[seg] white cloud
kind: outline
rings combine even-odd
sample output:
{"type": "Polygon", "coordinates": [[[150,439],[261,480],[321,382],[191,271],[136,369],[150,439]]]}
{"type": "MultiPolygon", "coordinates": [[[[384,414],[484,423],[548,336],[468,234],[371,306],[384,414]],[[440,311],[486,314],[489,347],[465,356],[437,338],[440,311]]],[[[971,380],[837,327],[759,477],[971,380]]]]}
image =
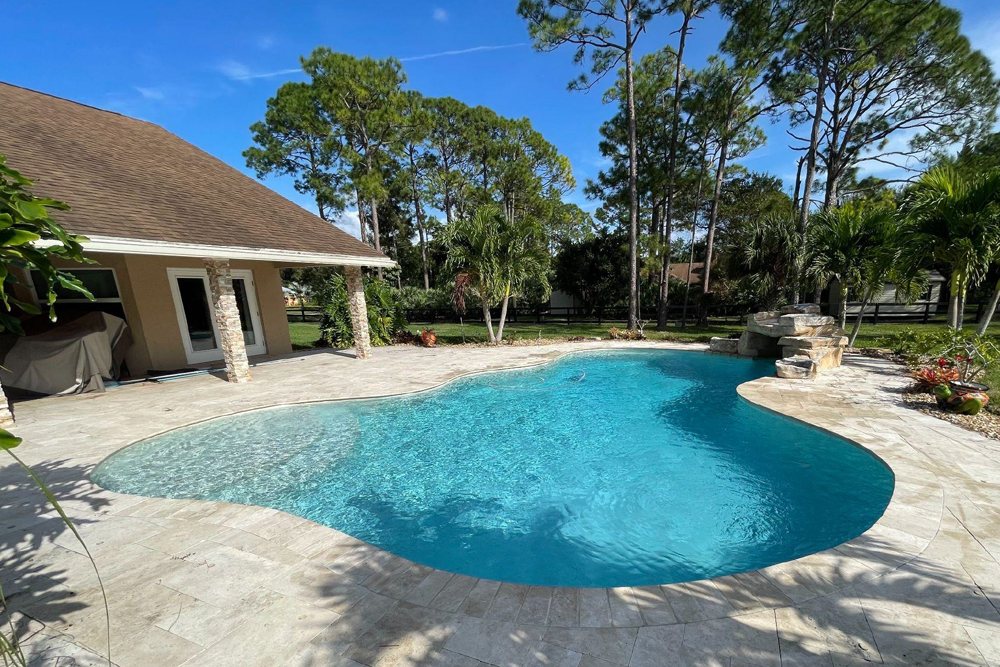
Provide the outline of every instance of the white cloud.
{"type": "Polygon", "coordinates": [[[133,86],[134,90],[138,92],[143,99],[159,101],[165,98],[164,92],[160,88],[133,86]]]}
{"type": "Polygon", "coordinates": [[[449,18],[448,12],[444,9],[440,7],[435,7],[433,11],[433,20],[440,22],[447,22],[449,18]]]}
{"type": "Polygon", "coordinates": [[[216,69],[229,78],[233,80],[247,82],[257,79],[269,78],[297,73],[301,73],[301,68],[290,68],[266,72],[254,72],[248,66],[241,62],[234,60],[228,60],[222,62],[217,65],[216,69]]]}
{"type": "Polygon", "coordinates": [[[464,49],[447,51],[400,58],[398,58],[402,62],[416,61],[447,56],[451,56],[460,55],[477,52],[498,50],[526,46],[529,44],[525,42],[502,45],[489,45],[477,46],[464,49]]]}
{"type": "Polygon", "coordinates": [[[344,212],[333,222],[336,226],[355,237],[360,239],[360,219],[357,211],[349,211],[344,212]]]}
{"type": "Polygon", "coordinates": [[[272,35],[263,35],[256,40],[256,45],[258,49],[263,50],[269,50],[274,46],[276,42],[276,38],[272,35]]]}

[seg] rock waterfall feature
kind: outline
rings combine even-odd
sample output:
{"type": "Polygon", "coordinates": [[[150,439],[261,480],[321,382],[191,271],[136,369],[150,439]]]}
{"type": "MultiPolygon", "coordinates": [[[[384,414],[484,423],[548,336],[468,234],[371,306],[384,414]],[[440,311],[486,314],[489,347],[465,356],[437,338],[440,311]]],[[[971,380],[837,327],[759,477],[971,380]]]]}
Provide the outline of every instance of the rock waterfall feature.
{"type": "Polygon", "coordinates": [[[777,311],[759,312],[749,317],[746,329],[738,339],[713,337],[710,342],[710,352],[750,357],[775,357],[778,377],[802,379],[812,378],[823,371],[840,366],[843,352],[848,340],[843,330],[836,326],[834,318],[821,315],[818,304],[787,305],[777,311]]]}

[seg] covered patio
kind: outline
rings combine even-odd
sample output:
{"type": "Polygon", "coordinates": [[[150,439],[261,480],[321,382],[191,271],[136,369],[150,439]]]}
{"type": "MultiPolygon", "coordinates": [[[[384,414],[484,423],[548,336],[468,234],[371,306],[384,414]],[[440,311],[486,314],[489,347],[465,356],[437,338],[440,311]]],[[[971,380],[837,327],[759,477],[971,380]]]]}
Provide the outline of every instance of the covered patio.
{"type": "MultiPolygon", "coordinates": [[[[22,323],[31,335],[18,339],[0,333],[0,382],[36,394],[70,393],[102,387],[102,380],[177,375],[221,363],[228,380],[237,384],[251,380],[250,359],[280,357],[292,353],[280,275],[281,268],[311,266],[340,267],[346,276],[358,358],[368,358],[369,345],[362,270],[366,267],[392,267],[394,261],[334,225],[155,124],[0,82],[0,143],[10,165],[36,180],[36,194],[66,202],[71,208],[58,213],[56,221],[71,233],[87,236],[83,251],[90,264],[55,263],[81,280],[95,298],[92,302],[76,292],[57,290],[56,327],[43,316],[24,316],[22,323]],[[94,321],[82,332],[53,331],[57,327],[85,316],[94,321]],[[107,330],[116,332],[103,342],[99,338],[107,330]],[[84,335],[98,340],[81,344],[84,335]]],[[[17,270],[21,284],[13,288],[19,300],[47,310],[48,296],[40,277],[17,270]]],[[[0,425],[11,423],[12,415],[0,387],[0,425]]]]}

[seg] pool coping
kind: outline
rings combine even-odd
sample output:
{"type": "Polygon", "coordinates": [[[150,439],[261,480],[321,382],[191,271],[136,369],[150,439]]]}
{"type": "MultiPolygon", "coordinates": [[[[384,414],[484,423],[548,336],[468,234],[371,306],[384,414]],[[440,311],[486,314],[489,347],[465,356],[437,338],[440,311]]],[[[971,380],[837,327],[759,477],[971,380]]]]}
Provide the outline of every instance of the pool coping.
{"type": "MultiPolygon", "coordinates": [[[[140,612],[125,614],[116,631],[126,647],[169,638],[194,656],[155,665],[300,665],[286,657],[323,655],[337,664],[381,664],[386,652],[410,656],[414,646],[379,644],[394,623],[412,624],[418,641],[432,641],[420,623],[430,623],[437,635],[433,665],[443,665],[441,652],[475,657],[485,664],[509,664],[463,641],[484,632],[501,645],[531,628],[531,646],[568,649],[601,658],[586,642],[626,642],[629,657],[611,662],[628,664],[639,639],[706,641],[703,632],[731,633],[727,656],[748,655],[731,645],[758,628],[778,646],[822,631],[800,625],[812,613],[846,615],[863,604],[895,609],[888,588],[921,566],[908,567],[941,531],[946,483],[957,480],[919,448],[934,437],[961,444],[964,433],[957,427],[903,408],[886,388],[904,374],[891,363],[847,354],[844,367],[808,381],[764,377],[736,386],[737,395],[750,403],[848,440],[882,460],[894,474],[893,494],[882,516],[863,534],[837,547],[758,570],[679,584],[613,588],[547,588],[483,580],[418,565],[328,527],[277,510],[215,501],[162,499],[110,492],[94,485],[86,472],[73,482],[106,504],[67,503],[71,516],[87,522],[81,528],[110,584],[112,605],[130,610],[141,603],[128,596],[132,589],[165,591],[179,599],[268,622],[291,633],[307,616],[320,628],[279,645],[285,653],[264,663],[273,642],[261,644],[256,661],[235,662],[231,653],[256,640],[250,624],[244,629],[211,623],[209,630],[175,627],[176,601],[162,610],[171,621],[147,627],[140,612]],[[277,559],[278,574],[260,580],[239,559],[277,559]],[[231,599],[219,591],[220,580],[254,594],[231,599]],[[357,626],[357,634],[347,641],[338,632],[357,626]],[[265,609],[245,607],[276,599],[280,601],[265,609]],[[124,564],[121,559],[136,552],[144,557],[124,564]],[[204,644],[204,632],[216,633],[204,644]],[[871,583],[884,576],[886,585],[871,583]]],[[[472,375],[537,367],[575,353],[622,349],[707,350],[701,344],[604,342],[456,351],[376,349],[372,370],[357,372],[352,358],[319,356],[300,366],[276,364],[260,369],[258,388],[199,378],[107,395],[44,400],[26,412],[24,457],[31,463],[76,464],[81,471],[130,445],[178,428],[255,410],[357,399],[373,400],[428,391],[472,375]],[[184,420],[192,415],[161,404],[190,397],[206,417],[184,420]],[[77,403],[74,417],[63,415],[62,406],[96,399],[98,404],[77,403]],[[273,400],[276,396],[317,395],[307,400],[273,400]],[[412,385],[409,391],[379,392],[379,388],[412,385]],[[94,447],[80,448],[80,439],[90,436],[94,447]],[[129,438],[147,426],[157,430],[129,438]]],[[[87,609],[46,620],[38,638],[64,642],[65,653],[102,651],[103,613],[92,582],[71,583],[87,609]]],[[[63,534],[30,558],[29,566],[52,561],[56,567],[75,551],[72,539],[63,534]]],[[[861,640],[824,639],[839,652],[878,660],[879,649],[861,629],[861,640]]],[[[45,600],[26,600],[10,609],[36,619],[45,611],[45,600]]],[[[724,640],[706,642],[706,658],[724,640]]]]}
{"type": "MultiPolygon", "coordinates": [[[[914,523],[913,508],[904,498],[896,468],[907,465],[907,458],[891,448],[881,447],[877,437],[859,441],[857,433],[850,425],[812,418],[808,409],[789,407],[779,393],[794,387],[815,388],[816,380],[790,380],[767,376],[737,385],[736,391],[740,398],[764,410],[839,437],[864,450],[886,466],[894,477],[893,493],[883,513],[873,525],[854,538],[832,548],[762,568],[710,578],[656,586],[681,586],[706,582],[728,585],[735,579],[744,585],[756,574],[761,575],[785,597],[780,603],[761,606],[752,605],[726,613],[722,617],[731,617],[787,607],[841,592],[844,588],[867,582],[899,568],[920,555],[937,533],[944,505],[944,497],[936,477],[923,467],[916,467],[904,481],[906,485],[916,484],[934,489],[935,508],[930,515],[918,514],[914,523]],[[891,526],[901,520],[907,524],[906,530],[891,526]],[[913,474],[922,479],[914,482],[913,474]]],[[[658,349],[710,353],[706,344],[670,343],[614,343],[591,348],[554,351],[545,359],[495,368],[469,370],[452,375],[432,385],[412,390],[354,397],[322,398],[277,403],[236,410],[177,425],[130,441],[102,458],[87,475],[89,479],[99,465],[126,448],[173,431],[212,421],[249,413],[302,405],[379,400],[435,391],[456,381],[484,374],[524,370],[550,364],[572,355],[615,350],[658,349]]],[[[347,537],[363,544],[367,560],[406,559],[328,526],[273,508],[220,501],[164,498],[152,496],[133,496],[149,500],[184,501],[271,510],[347,537]]],[[[636,592],[653,586],[621,587],[544,587],[554,589],[607,591],[609,599],[624,596],[628,605],[628,589],[637,599],[636,592]]],[[[476,578],[416,563],[421,567],[455,577],[476,578]]],[[[651,624],[643,622],[633,625],[612,622],[612,627],[643,627],[651,624]]],[[[523,584],[481,579],[501,585],[530,586],[523,584]]],[[[382,590],[369,589],[372,593],[385,594],[382,590]]],[[[109,493],[132,496],[104,489],[109,493]]],[[[430,609],[441,609],[428,603],[430,609]]]]}

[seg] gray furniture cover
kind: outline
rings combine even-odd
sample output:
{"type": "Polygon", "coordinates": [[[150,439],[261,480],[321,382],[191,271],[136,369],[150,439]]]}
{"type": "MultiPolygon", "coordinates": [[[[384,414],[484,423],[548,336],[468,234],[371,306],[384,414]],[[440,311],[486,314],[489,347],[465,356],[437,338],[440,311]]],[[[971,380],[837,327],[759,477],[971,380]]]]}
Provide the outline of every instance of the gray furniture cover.
{"type": "Polygon", "coordinates": [[[104,379],[118,378],[125,351],[132,342],[124,319],[102,312],[91,312],[46,332],[17,339],[6,356],[0,369],[0,381],[3,385],[42,394],[70,394],[104,390],[104,379]]]}

